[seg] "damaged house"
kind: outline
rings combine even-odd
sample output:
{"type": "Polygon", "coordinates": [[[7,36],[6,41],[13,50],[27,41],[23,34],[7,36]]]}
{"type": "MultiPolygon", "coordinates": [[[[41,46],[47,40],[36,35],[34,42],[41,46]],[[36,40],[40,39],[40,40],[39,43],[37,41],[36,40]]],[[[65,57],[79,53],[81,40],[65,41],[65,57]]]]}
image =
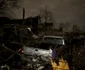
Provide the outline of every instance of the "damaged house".
{"type": "MultiPolygon", "coordinates": [[[[2,27],[0,28],[0,34],[3,34],[3,39],[4,39],[4,41],[7,41],[9,38],[11,41],[18,41],[19,42],[21,41],[21,39],[23,39],[23,37],[27,36],[26,37],[29,37],[29,35],[32,35],[32,33],[35,34],[37,33],[38,25],[40,20],[40,17],[39,16],[35,16],[35,17],[30,17],[23,20],[23,19],[10,19],[6,17],[0,17],[0,26],[2,27]],[[31,33],[27,30],[28,27],[31,28],[32,31],[32,33],[31,33]],[[22,38],[21,37],[22,37],[22,38]]],[[[27,38],[26,39],[27,39],[27,38]]]]}

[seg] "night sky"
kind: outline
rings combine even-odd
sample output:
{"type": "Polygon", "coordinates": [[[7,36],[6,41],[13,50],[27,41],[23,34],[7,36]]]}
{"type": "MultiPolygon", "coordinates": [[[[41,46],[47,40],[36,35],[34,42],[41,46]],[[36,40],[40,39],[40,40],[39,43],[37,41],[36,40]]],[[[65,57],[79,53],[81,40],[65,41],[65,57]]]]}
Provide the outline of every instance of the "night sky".
{"type": "Polygon", "coordinates": [[[84,21],[85,15],[85,11],[84,6],[83,6],[85,1],[82,3],[80,3],[80,0],[23,0],[18,4],[20,4],[20,8],[16,9],[12,9],[13,13],[14,11],[15,17],[19,19],[20,18],[22,18],[22,8],[24,7],[26,12],[25,15],[26,15],[25,18],[32,16],[35,16],[39,14],[39,9],[45,7],[45,6],[49,7],[49,9],[53,12],[53,16],[55,25],[56,28],[58,22],[59,23],[67,23],[65,22],[72,24],[78,24],[80,28],[81,27],[84,26],[85,20],[84,21]]]}

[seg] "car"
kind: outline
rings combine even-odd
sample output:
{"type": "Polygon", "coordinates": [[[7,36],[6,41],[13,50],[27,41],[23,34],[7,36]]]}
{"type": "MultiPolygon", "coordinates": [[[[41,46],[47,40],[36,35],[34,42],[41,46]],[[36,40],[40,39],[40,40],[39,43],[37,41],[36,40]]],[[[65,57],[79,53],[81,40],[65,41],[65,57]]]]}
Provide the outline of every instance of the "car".
{"type": "MultiPolygon", "coordinates": [[[[44,38],[40,39],[42,40],[37,43],[30,45],[32,46],[28,45],[23,46],[22,50],[22,54],[27,57],[28,55],[28,57],[31,56],[36,56],[34,55],[43,57],[47,58],[48,61],[48,58],[52,57],[52,48],[56,46],[57,45],[59,46],[57,47],[64,46],[65,45],[65,41],[63,36],[55,36],[48,35],[44,36],[42,37],[44,38]]],[[[45,58],[45,60],[46,60],[46,59],[45,58]]]]}

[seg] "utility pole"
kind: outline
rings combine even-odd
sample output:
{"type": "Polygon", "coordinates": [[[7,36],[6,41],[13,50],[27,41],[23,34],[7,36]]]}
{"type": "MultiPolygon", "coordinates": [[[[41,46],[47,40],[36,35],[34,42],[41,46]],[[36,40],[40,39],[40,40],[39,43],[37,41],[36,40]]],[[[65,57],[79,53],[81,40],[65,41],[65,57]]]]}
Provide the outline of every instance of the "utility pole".
{"type": "Polygon", "coordinates": [[[23,8],[23,21],[22,25],[24,26],[25,14],[25,8],[23,8]]]}
{"type": "Polygon", "coordinates": [[[23,19],[20,30],[20,35],[21,37],[20,36],[21,40],[21,45],[23,42],[23,33],[24,27],[25,15],[25,8],[23,8],[23,17],[22,15],[23,19]]]}

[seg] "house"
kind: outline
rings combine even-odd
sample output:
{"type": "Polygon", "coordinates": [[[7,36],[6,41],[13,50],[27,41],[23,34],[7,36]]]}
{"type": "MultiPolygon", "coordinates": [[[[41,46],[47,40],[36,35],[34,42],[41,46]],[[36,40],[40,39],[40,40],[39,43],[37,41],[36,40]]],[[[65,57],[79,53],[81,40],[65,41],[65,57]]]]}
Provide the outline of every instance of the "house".
{"type": "Polygon", "coordinates": [[[37,33],[38,25],[40,21],[40,17],[38,16],[34,16],[36,17],[30,17],[23,20],[24,19],[10,19],[6,17],[0,17],[0,28],[1,26],[0,31],[1,35],[3,32],[4,40],[5,41],[9,39],[12,41],[16,40],[14,39],[19,39],[20,42],[22,36],[23,37],[26,39],[28,39],[26,37],[32,38],[31,37],[32,35],[31,34],[27,29],[29,26],[32,30],[33,35],[34,34],[37,33]],[[29,37],[29,35],[30,35],[30,36],[29,37]]]}

